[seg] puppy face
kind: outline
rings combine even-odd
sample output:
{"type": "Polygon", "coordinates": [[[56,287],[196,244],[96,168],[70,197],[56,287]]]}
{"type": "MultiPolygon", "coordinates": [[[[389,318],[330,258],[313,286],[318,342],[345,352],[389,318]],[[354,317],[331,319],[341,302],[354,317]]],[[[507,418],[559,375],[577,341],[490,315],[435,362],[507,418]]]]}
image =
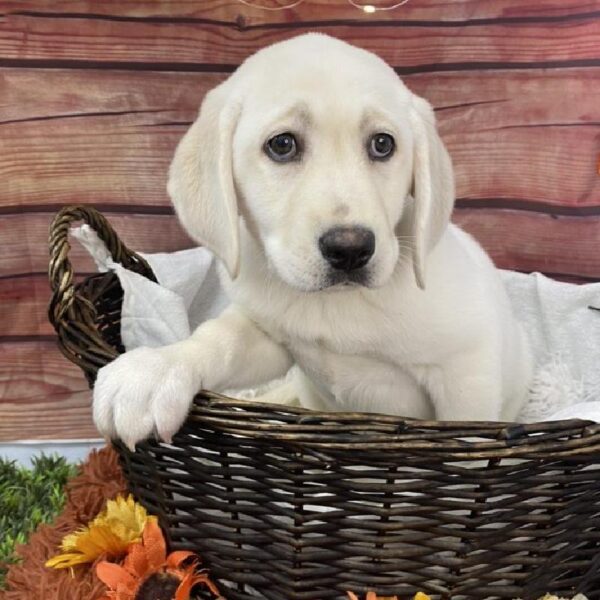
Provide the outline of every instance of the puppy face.
{"type": "Polygon", "coordinates": [[[260,237],[272,268],[289,285],[309,292],[335,285],[361,284],[367,286],[380,286],[389,278],[398,260],[399,250],[396,230],[412,180],[413,142],[408,116],[407,97],[403,100],[395,73],[385,73],[334,68],[337,58],[330,55],[325,60],[316,52],[300,59],[294,52],[280,69],[258,71],[254,80],[255,91],[247,96],[233,140],[233,168],[240,209],[252,232],[260,237]]]}
{"type": "Polygon", "coordinates": [[[170,172],[169,191],[182,222],[194,237],[218,253],[234,276],[239,262],[237,215],[242,215],[251,234],[260,240],[272,271],[287,284],[304,292],[354,285],[375,287],[386,284],[403,253],[413,257],[418,280],[424,256],[443,231],[452,206],[453,190],[450,163],[433,126],[433,113],[427,103],[410,93],[391,68],[374,55],[324,35],[306,35],[266,48],[247,60],[231,78],[207,96],[198,120],[179,146],[170,172]],[[432,204],[435,190],[439,198],[432,204]],[[412,205],[411,189],[416,199],[412,205]]]}

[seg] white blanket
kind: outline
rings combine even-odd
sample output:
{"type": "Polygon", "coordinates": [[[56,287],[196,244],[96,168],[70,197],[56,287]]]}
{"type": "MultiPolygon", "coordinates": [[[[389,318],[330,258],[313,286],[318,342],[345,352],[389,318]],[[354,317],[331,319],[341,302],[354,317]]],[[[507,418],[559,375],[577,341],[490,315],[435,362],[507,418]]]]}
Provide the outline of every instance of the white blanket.
{"type": "MultiPolygon", "coordinates": [[[[518,419],[523,422],[577,418],[582,418],[600,422],[600,312],[590,307],[600,308],[600,283],[577,285],[558,282],[537,273],[527,275],[511,271],[500,271],[517,317],[523,324],[532,344],[536,365],[529,400],[518,419]]],[[[203,247],[167,254],[153,254],[143,255],[151,266],[159,283],[155,283],[114,263],[104,245],[89,226],[85,225],[71,231],[91,254],[100,271],[115,270],[125,293],[121,317],[123,342],[127,350],[142,346],[156,347],[185,339],[204,320],[217,316],[229,303],[219,284],[213,255],[203,247]]]]}

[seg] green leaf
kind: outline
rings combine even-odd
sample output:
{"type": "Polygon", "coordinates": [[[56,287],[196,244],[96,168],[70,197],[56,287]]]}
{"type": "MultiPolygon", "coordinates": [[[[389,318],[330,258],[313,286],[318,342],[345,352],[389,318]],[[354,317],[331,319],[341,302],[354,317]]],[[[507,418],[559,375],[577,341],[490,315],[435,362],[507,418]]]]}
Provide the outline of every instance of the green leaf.
{"type": "Polygon", "coordinates": [[[52,521],[62,510],[65,500],[64,487],[68,480],[78,472],[78,466],[68,464],[63,457],[42,455],[31,460],[33,466],[29,469],[19,466],[16,462],[0,458],[0,589],[4,589],[7,566],[19,560],[14,553],[16,545],[25,543],[30,533],[36,529],[38,525],[52,521]]]}

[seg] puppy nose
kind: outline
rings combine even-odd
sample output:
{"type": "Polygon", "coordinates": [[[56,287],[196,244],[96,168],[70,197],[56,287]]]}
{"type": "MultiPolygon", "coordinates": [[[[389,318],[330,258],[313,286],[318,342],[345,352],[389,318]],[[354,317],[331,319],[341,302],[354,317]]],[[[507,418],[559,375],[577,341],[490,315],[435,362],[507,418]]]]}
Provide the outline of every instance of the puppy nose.
{"type": "Polygon", "coordinates": [[[374,253],[375,249],[375,237],[372,231],[363,227],[336,227],[325,232],[319,239],[319,247],[323,256],[334,269],[349,271],[361,268],[366,265],[374,253]]]}

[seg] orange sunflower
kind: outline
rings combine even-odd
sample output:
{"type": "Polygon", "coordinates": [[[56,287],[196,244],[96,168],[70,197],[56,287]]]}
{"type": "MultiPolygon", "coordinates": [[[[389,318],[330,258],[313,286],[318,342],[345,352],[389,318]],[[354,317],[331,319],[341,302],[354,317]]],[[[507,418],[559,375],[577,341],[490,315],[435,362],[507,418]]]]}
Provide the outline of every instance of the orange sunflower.
{"type": "Polygon", "coordinates": [[[187,551],[177,551],[167,555],[164,537],[156,521],[149,521],[144,529],[141,542],[132,544],[128,550],[122,565],[105,561],[99,562],[96,566],[96,575],[110,589],[101,600],[189,600],[192,588],[199,583],[205,584],[215,596],[220,598],[218,590],[206,573],[196,571],[197,559],[194,553],[187,551]]]}

